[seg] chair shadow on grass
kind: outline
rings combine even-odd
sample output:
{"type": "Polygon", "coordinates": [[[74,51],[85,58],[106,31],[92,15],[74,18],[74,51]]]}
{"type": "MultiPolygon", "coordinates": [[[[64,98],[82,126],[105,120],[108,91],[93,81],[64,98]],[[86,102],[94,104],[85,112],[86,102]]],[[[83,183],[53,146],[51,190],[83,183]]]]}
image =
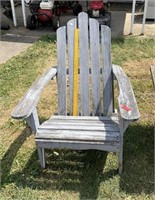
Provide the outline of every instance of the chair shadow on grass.
{"type": "Polygon", "coordinates": [[[61,150],[46,150],[46,157],[47,163],[45,171],[41,169],[38,158],[37,150],[34,151],[22,171],[18,170],[20,171],[14,173],[10,173],[14,160],[25,140],[31,135],[31,131],[29,127],[26,127],[25,129],[11,145],[5,154],[2,159],[2,181],[1,185],[2,187],[10,183],[14,183],[16,186],[26,188],[24,187],[28,187],[32,189],[51,190],[62,190],[75,191],[80,193],[80,199],[88,199],[92,198],[95,199],[98,197],[98,193],[100,182],[108,179],[113,177],[118,172],[115,170],[111,170],[103,175],[103,171],[105,164],[107,156],[107,152],[103,152],[96,150],[83,151],[61,150]]]}
{"type": "Polygon", "coordinates": [[[2,187],[4,183],[5,184],[8,181],[10,177],[10,173],[12,166],[13,163],[15,158],[18,153],[19,149],[21,148],[23,144],[26,140],[31,134],[31,131],[29,127],[26,127],[22,132],[13,142],[8,149],[7,152],[6,152],[1,160],[1,173],[2,171],[1,180],[1,185],[2,187]]]}
{"type": "MultiPolygon", "coordinates": [[[[118,174],[117,170],[110,169],[109,171],[103,172],[108,153],[94,150],[86,151],[58,150],[46,150],[47,166],[45,170],[41,170],[36,149],[32,154],[31,157],[28,161],[23,170],[10,174],[12,164],[18,151],[26,139],[31,133],[30,129],[26,128],[16,140],[11,145],[2,160],[2,186],[10,183],[14,183],[19,187],[28,187],[32,189],[74,191],[80,193],[80,199],[96,199],[99,193],[100,183],[112,178],[118,174]]],[[[125,136],[124,145],[124,170],[122,175],[120,178],[120,190],[122,190],[129,194],[135,193],[139,195],[142,191],[146,194],[151,194],[153,190],[153,126],[143,126],[136,124],[137,125],[130,126],[125,136]]]]}
{"type": "Polygon", "coordinates": [[[143,125],[136,123],[129,127],[124,137],[124,166],[123,164],[124,169],[123,173],[120,179],[120,190],[122,190],[129,194],[133,194],[134,193],[139,194],[143,193],[145,194],[149,194],[153,193],[154,187],[154,133],[154,126],[146,123],[143,125]]]}

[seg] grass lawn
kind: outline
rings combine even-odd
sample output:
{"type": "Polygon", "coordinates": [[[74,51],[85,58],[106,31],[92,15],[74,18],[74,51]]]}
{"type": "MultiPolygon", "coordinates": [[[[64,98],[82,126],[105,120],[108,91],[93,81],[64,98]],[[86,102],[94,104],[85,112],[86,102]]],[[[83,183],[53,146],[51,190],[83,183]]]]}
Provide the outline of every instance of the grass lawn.
{"type": "MultiPolygon", "coordinates": [[[[1,190],[0,199],[32,200],[41,199],[67,199],[71,200],[82,199],[137,199],[154,199],[153,192],[154,181],[153,176],[153,162],[154,152],[153,144],[154,136],[153,132],[154,126],[154,98],[152,82],[150,72],[150,65],[152,64],[155,53],[153,49],[154,43],[153,39],[129,37],[112,40],[112,55],[113,63],[121,65],[130,78],[136,97],[141,116],[140,120],[134,123],[128,128],[124,138],[124,169],[121,178],[118,174],[118,154],[95,151],[82,151],[60,150],[46,151],[47,163],[47,168],[43,170],[40,167],[37,153],[34,141],[34,137],[30,129],[24,122],[11,119],[10,116],[13,109],[19,100],[35,79],[50,66],[56,64],[56,44],[54,39],[49,36],[45,36],[33,45],[26,51],[8,61],[0,67],[0,128],[1,146],[0,150],[1,162],[1,190]]],[[[41,122],[57,110],[57,101],[56,96],[57,92],[55,79],[53,83],[49,83],[45,89],[38,107],[41,122]]]]}

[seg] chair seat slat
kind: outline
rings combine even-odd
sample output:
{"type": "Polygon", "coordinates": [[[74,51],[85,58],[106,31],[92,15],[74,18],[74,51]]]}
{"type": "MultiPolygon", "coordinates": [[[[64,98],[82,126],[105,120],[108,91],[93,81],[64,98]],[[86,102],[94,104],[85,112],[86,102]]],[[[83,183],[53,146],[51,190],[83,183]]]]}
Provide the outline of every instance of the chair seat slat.
{"type": "MultiPolygon", "coordinates": [[[[88,121],[84,122],[84,120],[78,123],[73,123],[75,124],[70,123],[70,120],[65,120],[64,119],[65,123],[57,123],[57,121],[61,121],[58,119],[57,120],[49,120],[43,123],[38,129],[36,136],[36,138],[40,138],[44,137],[45,138],[58,139],[58,138],[62,139],[66,139],[73,140],[71,139],[80,140],[85,140],[104,141],[118,141],[119,139],[119,131],[118,124],[117,126],[114,122],[113,124],[108,121],[110,123],[104,123],[104,121],[101,122],[103,123],[99,125],[97,124],[91,124],[91,126],[88,126],[88,121]],[[52,122],[54,121],[54,125],[52,122]]],[[[75,118],[77,117],[72,117],[75,118]]]]}
{"type": "Polygon", "coordinates": [[[108,125],[96,126],[90,126],[82,125],[78,124],[78,125],[67,124],[63,125],[65,124],[59,124],[59,128],[58,125],[53,124],[46,122],[48,123],[43,124],[43,127],[46,127],[46,129],[57,130],[55,129],[62,130],[72,130],[87,131],[87,130],[90,131],[107,131],[116,132],[118,131],[118,127],[114,125],[112,126],[113,125],[109,126],[108,125]]]}
{"type": "MultiPolygon", "coordinates": [[[[82,127],[82,125],[87,126],[103,126],[103,121],[96,121],[84,120],[86,121],[78,120],[73,120],[75,121],[71,120],[55,120],[49,119],[48,121],[52,124],[61,124],[65,125],[66,124],[75,126],[80,124],[82,127]]],[[[118,123],[113,121],[107,120],[108,121],[104,121],[104,124],[108,125],[106,126],[111,126],[116,125],[117,127],[118,123]]]]}
{"type": "Polygon", "coordinates": [[[42,125],[38,130],[36,136],[34,137],[39,138],[43,138],[56,139],[67,140],[65,139],[72,140],[79,140],[104,141],[115,141],[113,142],[119,141],[119,132],[120,131],[116,130],[115,131],[111,129],[111,130],[102,131],[96,130],[95,132],[92,128],[92,130],[85,130],[87,129],[82,130],[70,129],[67,127],[67,129],[59,129],[61,128],[57,126],[58,129],[51,129],[53,128],[46,126],[48,125],[42,125]]]}
{"type": "Polygon", "coordinates": [[[56,119],[63,120],[71,120],[78,121],[76,120],[84,121],[82,120],[86,121],[87,120],[91,122],[94,121],[94,122],[103,121],[111,120],[112,121],[117,121],[118,119],[118,118],[117,114],[114,114],[110,116],[92,116],[94,117],[90,116],[74,116],[76,117],[72,116],[66,116],[56,115],[51,117],[50,119],[54,120],[52,119],[54,119],[58,120],[56,119]]]}
{"type": "Polygon", "coordinates": [[[113,134],[106,135],[108,134],[97,135],[99,134],[90,135],[89,132],[84,132],[85,134],[84,136],[83,132],[79,133],[81,132],[69,131],[53,131],[51,130],[49,131],[45,129],[46,130],[39,130],[39,132],[36,136],[37,139],[45,138],[45,139],[49,138],[50,139],[54,139],[69,140],[73,140],[80,141],[78,140],[95,141],[100,141],[109,142],[107,141],[115,142],[119,142],[119,138],[117,133],[112,135],[113,134]]]}

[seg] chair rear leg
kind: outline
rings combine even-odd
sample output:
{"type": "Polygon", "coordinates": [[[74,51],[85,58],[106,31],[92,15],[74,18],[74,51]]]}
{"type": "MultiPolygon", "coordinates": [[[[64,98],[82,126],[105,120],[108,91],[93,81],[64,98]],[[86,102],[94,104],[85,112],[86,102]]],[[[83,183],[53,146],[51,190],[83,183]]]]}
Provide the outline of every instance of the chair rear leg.
{"type": "Polygon", "coordinates": [[[121,143],[120,147],[119,156],[119,175],[123,174],[122,173],[123,165],[123,145],[121,143]]]}
{"type": "Polygon", "coordinates": [[[39,147],[37,148],[40,162],[42,168],[44,169],[45,167],[45,155],[44,148],[41,148],[39,147]]]}

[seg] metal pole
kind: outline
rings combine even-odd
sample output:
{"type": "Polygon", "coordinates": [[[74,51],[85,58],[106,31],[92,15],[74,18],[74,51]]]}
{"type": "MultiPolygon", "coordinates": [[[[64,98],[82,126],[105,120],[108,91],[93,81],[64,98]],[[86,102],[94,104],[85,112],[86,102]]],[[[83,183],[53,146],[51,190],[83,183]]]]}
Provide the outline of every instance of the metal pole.
{"type": "Polygon", "coordinates": [[[134,33],[133,32],[133,28],[134,20],[135,10],[136,0],[133,0],[132,6],[132,10],[131,21],[130,30],[130,34],[134,33]]]}
{"type": "Polygon", "coordinates": [[[14,0],[10,0],[12,13],[13,17],[13,21],[15,28],[17,25],[16,15],[15,11],[14,0]]]}
{"type": "Polygon", "coordinates": [[[143,19],[142,27],[141,31],[141,35],[145,34],[144,33],[144,29],[146,20],[147,9],[148,5],[148,0],[145,0],[144,10],[143,19]]]}
{"type": "Polygon", "coordinates": [[[27,26],[26,21],[26,15],[25,8],[25,4],[24,0],[21,0],[22,8],[23,18],[24,26],[26,27],[27,26]]]}

